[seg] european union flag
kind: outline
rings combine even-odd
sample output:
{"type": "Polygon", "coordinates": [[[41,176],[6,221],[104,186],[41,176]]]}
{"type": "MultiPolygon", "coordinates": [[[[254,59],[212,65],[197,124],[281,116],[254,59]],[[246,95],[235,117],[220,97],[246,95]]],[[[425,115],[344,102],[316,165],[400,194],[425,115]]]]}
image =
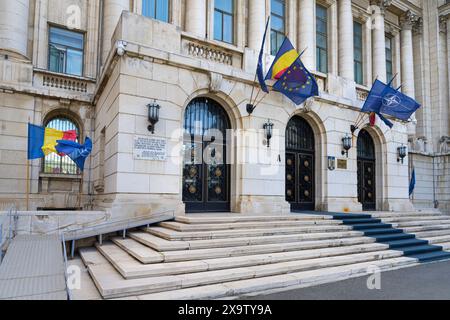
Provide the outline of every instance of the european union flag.
{"type": "Polygon", "coordinates": [[[414,112],[422,106],[418,102],[395,89],[389,85],[387,85],[376,79],[361,112],[376,112],[378,115],[383,114],[390,115],[404,121],[408,121],[414,112]]]}
{"type": "Polygon", "coordinates": [[[286,70],[278,81],[274,84],[273,88],[278,91],[282,93],[287,97],[293,101],[297,105],[299,105],[305,101],[310,97],[319,95],[318,85],[313,75],[308,71],[299,58],[297,58],[291,66],[286,70]]]}
{"type": "Polygon", "coordinates": [[[88,157],[91,152],[92,148],[92,142],[90,138],[86,138],[86,142],[82,145],[73,141],[65,140],[57,140],[58,144],[55,149],[60,153],[66,154],[68,156],[73,160],[81,171],[83,171],[86,158],[88,157]]]}
{"type": "Polygon", "coordinates": [[[269,93],[269,91],[265,82],[265,79],[263,71],[263,57],[265,42],[266,37],[270,19],[270,16],[267,21],[266,26],[265,32],[263,38],[261,49],[259,55],[259,57],[257,67],[257,75],[261,88],[264,92],[269,93]]]}

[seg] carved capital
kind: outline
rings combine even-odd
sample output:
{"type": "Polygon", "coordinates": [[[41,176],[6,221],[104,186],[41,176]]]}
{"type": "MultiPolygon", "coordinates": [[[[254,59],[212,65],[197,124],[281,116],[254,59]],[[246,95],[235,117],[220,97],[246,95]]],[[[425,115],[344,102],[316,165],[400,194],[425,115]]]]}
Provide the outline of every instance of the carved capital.
{"type": "Polygon", "coordinates": [[[409,10],[404,13],[404,14],[400,16],[400,25],[403,30],[412,30],[415,24],[418,22],[419,19],[420,18],[409,10]]]}
{"type": "Polygon", "coordinates": [[[393,1],[394,0],[370,0],[370,4],[371,6],[375,6],[379,7],[380,11],[380,13],[384,15],[387,8],[390,7],[393,1]]]}
{"type": "Polygon", "coordinates": [[[446,16],[440,16],[439,19],[439,26],[440,32],[445,33],[447,33],[447,29],[448,17],[446,16]]]}
{"type": "Polygon", "coordinates": [[[413,29],[412,29],[414,34],[416,34],[421,35],[423,32],[423,21],[422,17],[419,17],[417,21],[413,24],[413,29]]]}

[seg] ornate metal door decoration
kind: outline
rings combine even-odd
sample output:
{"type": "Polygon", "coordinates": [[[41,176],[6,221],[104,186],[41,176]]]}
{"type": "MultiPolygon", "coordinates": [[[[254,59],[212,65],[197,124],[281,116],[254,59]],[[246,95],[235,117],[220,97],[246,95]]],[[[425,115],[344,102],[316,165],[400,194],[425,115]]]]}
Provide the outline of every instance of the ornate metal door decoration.
{"type": "Polygon", "coordinates": [[[286,199],[291,205],[291,210],[315,210],[315,183],[314,172],[315,168],[314,161],[314,132],[308,123],[302,117],[294,117],[289,121],[286,131],[286,199]]]}
{"type": "Polygon", "coordinates": [[[363,210],[376,210],[376,186],[375,182],[376,176],[376,171],[375,148],[373,140],[369,133],[365,130],[361,130],[359,135],[357,144],[358,146],[358,170],[357,174],[358,178],[358,200],[363,206],[363,210]]]}
{"type": "Polygon", "coordinates": [[[226,162],[226,157],[227,153],[226,146],[226,130],[230,128],[230,124],[229,119],[222,107],[214,101],[206,98],[197,98],[192,101],[186,109],[184,125],[185,132],[184,141],[184,148],[185,154],[184,161],[183,186],[183,201],[186,203],[186,212],[225,212],[230,210],[230,174],[229,166],[226,162]]]}

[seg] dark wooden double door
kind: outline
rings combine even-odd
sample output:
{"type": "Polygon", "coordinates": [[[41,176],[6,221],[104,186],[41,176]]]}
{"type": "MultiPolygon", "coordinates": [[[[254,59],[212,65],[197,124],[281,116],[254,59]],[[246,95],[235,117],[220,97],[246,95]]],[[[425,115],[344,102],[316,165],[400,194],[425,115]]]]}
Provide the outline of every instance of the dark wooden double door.
{"type": "Polygon", "coordinates": [[[315,169],[314,134],[312,129],[305,119],[298,117],[294,117],[289,122],[286,131],[286,159],[285,184],[286,200],[290,203],[292,211],[311,211],[315,210],[315,169]]]}
{"type": "Polygon", "coordinates": [[[375,149],[373,140],[369,133],[365,130],[361,130],[359,135],[357,144],[358,150],[357,166],[358,192],[358,200],[362,205],[364,210],[376,210],[376,172],[375,149]]]}
{"type": "Polygon", "coordinates": [[[230,127],[230,123],[228,117],[223,109],[218,103],[213,100],[205,98],[197,98],[190,103],[185,112],[184,129],[185,131],[183,148],[184,156],[183,179],[183,201],[186,207],[185,211],[189,213],[196,212],[230,212],[230,166],[227,162],[227,146],[226,141],[227,131],[230,127]]]}

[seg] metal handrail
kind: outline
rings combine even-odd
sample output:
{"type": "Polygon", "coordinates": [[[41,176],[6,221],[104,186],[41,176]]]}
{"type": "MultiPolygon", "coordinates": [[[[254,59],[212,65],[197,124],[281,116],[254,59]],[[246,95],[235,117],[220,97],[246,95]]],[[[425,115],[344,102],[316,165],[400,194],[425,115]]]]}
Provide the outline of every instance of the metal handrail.
{"type": "Polygon", "coordinates": [[[3,248],[6,247],[5,244],[8,245],[14,237],[16,234],[17,221],[18,219],[17,214],[17,210],[15,204],[12,204],[7,211],[7,213],[6,217],[1,218],[0,221],[0,263],[2,262],[3,256],[3,248]],[[4,224],[6,220],[6,218],[9,218],[8,233],[4,240],[3,238],[3,232],[4,224]]]}
{"type": "Polygon", "coordinates": [[[68,272],[67,274],[68,267],[67,252],[64,234],[64,232],[62,232],[61,235],[60,239],[61,239],[63,247],[63,255],[65,268],[64,273],[66,285],[66,289],[67,295],[68,300],[72,300],[72,294],[68,284],[68,272]]]}

